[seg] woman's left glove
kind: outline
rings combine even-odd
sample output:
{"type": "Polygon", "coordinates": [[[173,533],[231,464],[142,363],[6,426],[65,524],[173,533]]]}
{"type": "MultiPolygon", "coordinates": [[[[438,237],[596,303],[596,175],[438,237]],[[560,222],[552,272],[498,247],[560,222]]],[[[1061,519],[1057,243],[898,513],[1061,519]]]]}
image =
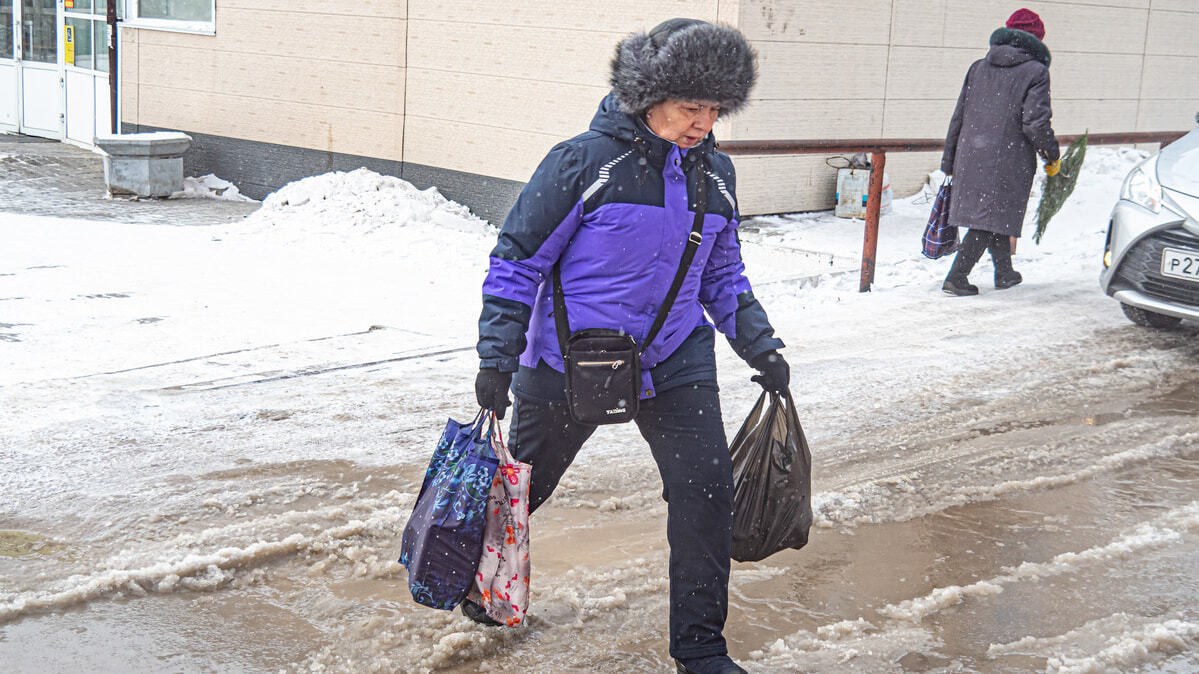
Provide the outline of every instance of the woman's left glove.
{"type": "Polygon", "coordinates": [[[497,419],[504,419],[505,411],[510,404],[508,393],[513,375],[509,372],[502,372],[493,368],[481,368],[478,373],[475,384],[477,401],[481,407],[495,412],[497,419]]]}
{"type": "Polygon", "coordinates": [[[1045,172],[1047,176],[1051,177],[1055,176],[1059,173],[1061,165],[1061,160],[1059,159],[1045,164],[1045,172]]]}
{"type": "Polygon", "coordinates": [[[778,351],[772,350],[760,354],[751,359],[750,365],[761,373],[754,376],[750,379],[760,384],[765,390],[780,394],[786,392],[789,386],[789,365],[778,351]]]}

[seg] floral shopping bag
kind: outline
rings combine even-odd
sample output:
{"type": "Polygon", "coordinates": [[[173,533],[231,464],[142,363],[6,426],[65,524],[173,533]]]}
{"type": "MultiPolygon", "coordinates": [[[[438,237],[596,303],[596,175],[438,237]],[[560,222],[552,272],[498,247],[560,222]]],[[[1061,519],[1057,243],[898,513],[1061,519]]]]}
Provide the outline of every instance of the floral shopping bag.
{"type": "Polygon", "coordinates": [[[429,464],[420,493],[403,533],[400,561],[409,571],[409,588],[414,600],[432,608],[451,610],[459,604],[472,586],[486,527],[486,511],[489,492],[499,461],[491,450],[495,422],[492,414],[481,414],[467,425],[449,419],[429,464]]]}
{"type": "Polygon", "coordinates": [[[523,624],[529,601],[530,579],[529,489],[531,465],[517,461],[511,456],[497,430],[492,437],[492,448],[500,463],[491,486],[489,497],[483,549],[474,584],[467,597],[486,609],[488,616],[502,624],[512,627],[523,624]]]}

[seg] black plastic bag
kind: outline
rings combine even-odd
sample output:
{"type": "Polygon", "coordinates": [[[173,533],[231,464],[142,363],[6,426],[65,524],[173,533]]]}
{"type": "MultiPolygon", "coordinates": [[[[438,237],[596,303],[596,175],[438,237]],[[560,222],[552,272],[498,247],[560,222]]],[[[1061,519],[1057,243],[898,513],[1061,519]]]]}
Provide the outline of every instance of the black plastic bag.
{"type": "Polygon", "coordinates": [[[760,560],[786,548],[800,549],[806,544],[813,517],[811,506],[811,455],[789,391],[785,396],[764,391],[731,444],[734,482],[734,511],[732,559],[743,562],[760,560]]]}

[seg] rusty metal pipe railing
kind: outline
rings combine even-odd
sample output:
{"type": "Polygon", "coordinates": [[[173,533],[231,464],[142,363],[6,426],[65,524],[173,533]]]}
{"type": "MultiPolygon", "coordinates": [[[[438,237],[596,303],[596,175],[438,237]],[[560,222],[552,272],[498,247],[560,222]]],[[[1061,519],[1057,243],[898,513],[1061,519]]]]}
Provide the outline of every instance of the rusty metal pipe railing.
{"type": "MultiPolygon", "coordinates": [[[[731,155],[772,155],[871,152],[872,170],[869,182],[860,282],[860,292],[868,292],[873,282],[876,258],[883,175],[887,152],[943,151],[944,139],[814,139],[810,140],[732,140],[719,143],[719,150],[731,155]]],[[[1186,131],[1168,131],[1164,132],[1133,132],[1089,134],[1088,145],[1110,145],[1156,143],[1164,146],[1185,135],[1186,131]]],[[[1081,135],[1058,135],[1059,144],[1066,145],[1077,139],[1081,135]]]]}

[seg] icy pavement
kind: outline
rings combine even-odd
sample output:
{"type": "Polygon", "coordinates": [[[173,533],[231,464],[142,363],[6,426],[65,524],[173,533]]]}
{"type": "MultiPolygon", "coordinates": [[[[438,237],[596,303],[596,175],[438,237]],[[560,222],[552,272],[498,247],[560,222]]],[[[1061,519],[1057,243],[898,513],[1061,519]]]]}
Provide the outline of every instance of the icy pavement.
{"type": "MultiPolygon", "coordinates": [[[[168,227],[0,212],[0,592],[0,658],[8,672],[83,669],[102,671],[667,671],[664,511],[654,466],[635,427],[608,427],[595,434],[551,502],[533,518],[533,603],[527,630],[489,630],[411,602],[398,563],[399,536],[444,419],[471,415],[479,286],[496,230],[439,196],[366,171],[312,178],[282,190],[246,221],[201,227],[168,227]]],[[[1099,149],[1089,153],[1086,175],[1040,246],[1023,239],[1015,259],[1025,284],[996,293],[985,262],[975,273],[982,296],[950,299],[938,291],[948,263],[919,257],[919,235],[929,208],[924,194],[900,200],[882,223],[875,291],[857,293],[862,224],[820,214],[752,220],[741,235],[751,279],[787,347],[795,395],[814,454],[817,521],[809,547],[734,567],[728,635],[733,654],[752,671],[1193,671],[1199,664],[1198,512],[1199,382],[1195,324],[1163,333],[1133,327],[1096,283],[1107,214],[1136,153],[1099,149]]],[[[725,424],[731,436],[758,393],[748,370],[722,342],[718,350],[725,424]]]]}
{"type": "Polygon", "coordinates": [[[255,210],[258,204],[211,197],[225,195],[221,185],[205,185],[202,178],[189,178],[181,198],[137,200],[108,198],[104,181],[101,155],[69,144],[33,137],[0,133],[0,212],[70,218],[74,220],[96,220],[165,225],[212,225],[239,220],[255,210]],[[196,204],[196,196],[209,197],[196,204]],[[215,195],[213,187],[222,195],[215,195]]]}

